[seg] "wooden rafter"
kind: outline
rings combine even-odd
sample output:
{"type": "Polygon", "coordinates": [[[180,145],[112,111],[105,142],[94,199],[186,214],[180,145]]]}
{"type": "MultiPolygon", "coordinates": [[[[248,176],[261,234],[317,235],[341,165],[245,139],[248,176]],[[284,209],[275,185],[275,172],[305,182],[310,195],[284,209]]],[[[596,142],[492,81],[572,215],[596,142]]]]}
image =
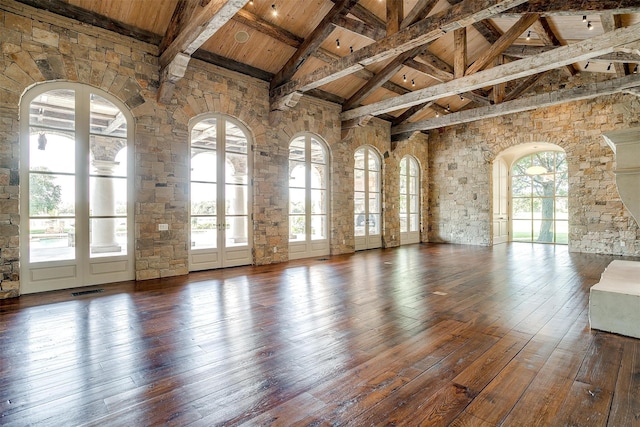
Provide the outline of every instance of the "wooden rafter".
{"type": "MultiPolygon", "coordinates": [[[[475,22],[471,25],[487,40],[488,43],[493,44],[499,39],[502,34],[499,30],[488,21],[478,21],[480,22],[475,22]]],[[[463,0],[447,0],[452,5],[458,4],[463,0]]]]}
{"type": "MultiPolygon", "coordinates": [[[[640,45],[634,49],[617,50],[613,52],[591,58],[590,61],[608,62],[635,63],[640,63],[640,45]]],[[[556,47],[548,46],[513,46],[505,50],[504,54],[516,58],[526,58],[550,51],[554,50],[556,47]]]]}
{"type": "Polygon", "coordinates": [[[517,17],[522,14],[527,13],[537,13],[541,16],[551,17],[554,16],[577,16],[593,14],[603,14],[607,13],[618,14],[631,14],[640,13],[640,5],[637,0],[536,0],[529,0],[528,2],[503,13],[498,16],[503,17],[517,17]]]}
{"type": "Polygon", "coordinates": [[[274,77],[271,83],[272,88],[276,87],[289,80],[306,60],[319,46],[333,30],[335,26],[332,21],[338,16],[346,15],[358,0],[338,0],[329,12],[325,15],[321,21],[292,56],[274,77]]]}
{"type": "Polygon", "coordinates": [[[323,85],[355,72],[370,64],[390,59],[402,53],[436,40],[448,32],[477,21],[486,19],[505,9],[521,4],[527,0],[464,0],[463,2],[446,10],[431,16],[388,37],[356,51],[327,66],[318,69],[307,75],[271,90],[272,109],[275,105],[281,105],[280,99],[290,97],[293,92],[303,92],[323,85]]]}
{"type": "Polygon", "coordinates": [[[503,102],[510,101],[516,99],[538,83],[543,76],[550,72],[545,70],[545,72],[538,74],[530,76],[525,79],[521,82],[511,91],[506,95],[503,102]]]}
{"type": "Polygon", "coordinates": [[[638,41],[640,37],[640,23],[623,28],[566,46],[528,58],[516,61],[455,80],[418,90],[407,94],[343,112],[341,116],[342,121],[365,115],[376,115],[406,108],[421,103],[438,99],[495,84],[525,77],[575,62],[587,60],[593,57],[609,53],[620,46],[638,41]]]}
{"type": "Polygon", "coordinates": [[[495,117],[510,114],[576,101],[583,100],[628,90],[640,86],[640,75],[630,75],[621,78],[594,83],[580,87],[566,89],[511,101],[488,107],[482,107],[453,113],[439,117],[392,127],[391,134],[404,134],[410,132],[423,131],[495,117]]]}
{"type": "Polygon", "coordinates": [[[431,107],[435,103],[432,101],[416,105],[409,108],[403,113],[392,120],[392,125],[395,126],[407,122],[409,119],[427,108],[431,107]]]}
{"type": "Polygon", "coordinates": [[[454,30],[454,62],[453,66],[454,70],[454,78],[460,78],[464,76],[467,68],[467,31],[466,27],[465,27],[454,30]]]}
{"type": "Polygon", "coordinates": [[[386,37],[386,32],[384,29],[377,26],[372,26],[362,21],[345,16],[339,16],[334,19],[333,23],[337,26],[351,32],[373,40],[377,40],[386,37]]]}
{"type": "Polygon", "coordinates": [[[403,0],[386,0],[386,11],[387,21],[386,23],[387,35],[391,35],[397,33],[401,29],[401,25],[404,15],[403,0]]]}
{"type": "Polygon", "coordinates": [[[160,77],[160,86],[158,92],[158,100],[165,103],[169,101],[172,95],[175,82],[183,77],[191,55],[228,21],[246,4],[248,0],[212,0],[190,16],[188,22],[184,22],[183,26],[177,30],[173,39],[160,54],[159,63],[161,68],[160,77]]]}
{"type": "Polygon", "coordinates": [[[464,75],[471,75],[483,69],[505,51],[505,49],[512,45],[514,41],[518,39],[538,18],[538,14],[525,14],[506,32],[478,58],[474,62],[466,71],[464,75]]]}
{"type": "Polygon", "coordinates": [[[302,43],[304,39],[282,28],[278,27],[245,9],[240,9],[233,18],[233,20],[241,23],[279,41],[297,49],[302,43]]]}
{"type": "MultiPolygon", "coordinates": [[[[538,36],[545,46],[552,46],[557,47],[563,45],[560,41],[556,36],[548,22],[547,18],[541,16],[537,21],[532,24],[532,29],[538,36]]],[[[575,75],[576,71],[571,64],[566,66],[562,68],[571,76],[575,75]]]]}
{"type": "Polygon", "coordinates": [[[427,17],[428,15],[438,2],[440,0],[418,0],[414,7],[412,9],[402,21],[399,29],[403,29],[427,17]]]}

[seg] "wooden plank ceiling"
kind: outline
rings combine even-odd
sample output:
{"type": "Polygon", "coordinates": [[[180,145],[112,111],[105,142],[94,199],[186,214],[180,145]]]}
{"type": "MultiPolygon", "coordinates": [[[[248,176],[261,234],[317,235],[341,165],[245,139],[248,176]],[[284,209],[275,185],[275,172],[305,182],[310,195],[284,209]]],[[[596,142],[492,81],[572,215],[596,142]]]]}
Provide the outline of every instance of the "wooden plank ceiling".
{"type": "Polygon", "coordinates": [[[202,60],[270,82],[272,110],[291,108],[305,94],[342,104],[343,129],[366,124],[374,115],[390,121],[395,139],[407,138],[411,133],[518,111],[616,92],[640,94],[640,1],[632,0],[255,0],[57,0],[17,0],[23,3],[101,27],[157,45],[160,52],[161,80],[158,98],[162,102],[170,102],[175,82],[182,78],[191,58],[202,60]],[[565,80],[578,73],[596,73],[609,82],[554,94],[540,94],[537,84],[542,76],[554,69],[560,69],[565,80]]]}

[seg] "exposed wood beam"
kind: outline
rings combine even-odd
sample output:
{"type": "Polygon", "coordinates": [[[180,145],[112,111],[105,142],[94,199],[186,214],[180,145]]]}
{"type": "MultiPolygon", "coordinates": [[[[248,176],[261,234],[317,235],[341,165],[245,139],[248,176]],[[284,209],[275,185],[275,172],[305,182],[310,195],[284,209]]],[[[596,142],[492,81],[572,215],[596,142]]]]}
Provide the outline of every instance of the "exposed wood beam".
{"type": "Polygon", "coordinates": [[[199,49],[192,56],[193,58],[224,68],[241,73],[248,76],[269,82],[273,78],[273,74],[263,70],[251,66],[213,53],[205,50],[199,49]]]}
{"type": "Polygon", "coordinates": [[[430,53],[424,53],[418,56],[421,61],[414,59],[405,60],[405,65],[425,74],[436,80],[443,82],[452,80],[454,78],[453,73],[453,67],[447,63],[430,53]]]}
{"type": "Polygon", "coordinates": [[[350,74],[371,64],[393,58],[401,53],[433,41],[453,30],[490,17],[505,9],[522,3],[527,0],[464,0],[462,3],[425,19],[394,34],[356,51],[303,77],[289,82],[271,90],[271,96],[272,104],[280,104],[278,99],[290,96],[294,92],[303,92],[320,86],[350,74]]]}
{"type": "Polygon", "coordinates": [[[514,41],[518,39],[538,18],[538,14],[525,14],[505,33],[493,45],[477,58],[475,62],[469,67],[465,73],[465,75],[471,75],[483,69],[495,59],[504,52],[505,49],[512,45],[514,41]]]}
{"type": "Polygon", "coordinates": [[[344,16],[339,16],[334,19],[333,24],[346,30],[373,40],[378,40],[386,37],[386,31],[382,28],[372,26],[362,21],[352,18],[344,16]]]}
{"type": "Polygon", "coordinates": [[[376,115],[406,108],[421,103],[442,98],[499,83],[525,77],[572,63],[587,60],[593,57],[609,53],[618,47],[626,44],[636,42],[640,37],[640,23],[611,32],[599,35],[577,43],[562,47],[528,58],[516,61],[455,80],[411,92],[407,94],[343,112],[340,118],[344,120],[364,115],[376,115]]]}
{"type": "Polygon", "coordinates": [[[510,101],[516,99],[538,83],[543,76],[551,71],[545,71],[545,72],[538,74],[530,76],[524,80],[519,84],[510,92],[504,98],[503,102],[510,101]]]}
{"type": "Polygon", "coordinates": [[[240,9],[232,19],[256,30],[261,33],[297,49],[303,43],[304,39],[282,28],[278,27],[245,9],[240,9]]]}
{"type": "Polygon", "coordinates": [[[182,29],[192,18],[200,1],[196,0],[179,0],[174,11],[164,36],[159,47],[160,52],[165,51],[168,47],[176,38],[182,29]]]}
{"type": "Polygon", "coordinates": [[[358,91],[347,100],[343,106],[343,109],[347,110],[358,105],[376,90],[380,87],[402,68],[403,64],[407,59],[415,56],[426,47],[419,47],[410,51],[402,53],[388,64],[372,78],[367,81],[358,91]]]}
{"type": "Polygon", "coordinates": [[[402,21],[399,29],[403,29],[427,17],[428,15],[438,2],[440,0],[418,0],[412,9],[402,21]]]}
{"type": "MultiPolygon", "coordinates": [[[[493,88],[492,95],[494,104],[499,104],[503,102],[505,95],[506,88],[505,87],[505,82],[501,82],[494,85],[493,88]]],[[[494,60],[494,64],[497,68],[497,66],[503,65],[503,58],[501,54],[494,60]]]]}
{"type": "Polygon", "coordinates": [[[409,119],[425,109],[430,107],[435,103],[432,101],[421,104],[415,105],[409,108],[403,113],[392,120],[392,125],[395,126],[407,122],[409,119]]]}
{"type": "MultiPolygon", "coordinates": [[[[604,14],[601,17],[601,23],[603,27],[604,31],[608,32],[613,31],[618,28],[622,27],[622,23],[620,15],[604,14]]],[[[628,74],[626,67],[624,63],[615,62],[614,65],[616,72],[617,77],[621,77],[628,74]]]]}
{"type": "Polygon", "coordinates": [[[454,70],[454,78],[460,78],[464,76],[467,68],[467,31],[465,27],[454,30],[454,62],[453,66],[454,70]]]}
{"type": "MultiPolygon", "coordinates": [[[[590,60],[594,62],[596,61],[603,62],[640,63],[640,51],[639,47],[634,49],[628,49],[624,51],[620,50],[614,50],[614,52],[592,58],[590,60]]],[[[504,55],[516,58],[525,58],[529,57],[553,50],[555,49],[555,47],[549,46],[513,46],[505,50],[504,55]]]]}
{"type": "Polygon", "coordinates": [[[112,19],[108,17],[82,8],[63,1],[39,0],[16,0],[20,3],[70,18],[89,25],[101,28],[157,46],[161,43],[162,36],[112,19]]]}
{"type": "Polygon", "coordinates": [[[386,14],[387,20],[386,25],[387,31],[387,35],[391,35],[397,33],[401,29],[401,25],[404,15],[403,0],[386,0],[386,14]]]}
{"type": "Polygon", "coordinates": [[[607,13],[616,14],[633,14],[640,13],[640,5],[637,0],[529,0],[528,2],[512,9],[501,14],[500,17],[516,17],[521,14],[528,13],[537,13],[543,16],[549,17],[558,16],[575,16],[601,14],[607,13]]]}
{"type": "MultiPolygon", "coordinates": [[[[542,41],[545,46],[552,46],[556,47],[564,45],[560,41],[556,36],[548,22],[548,20],[544,17],[540,17],[537,21],[532,24],[532,29],[538,36],[542,41]]],[[[572,65],[568,65],[563,68],[571,76],[575,75],[576,71],[572,65]]]]}
{"type": "Polygon", "coordinates": [[[570,102],[594,98],[600,96],[609,95],[640,86],[640,75],[630,75],[621,78],[589,84],[584,86],[569,89],[565,89],[507,102],[497,105],[458,112],[436,118],[395,126],[390,129],[392,135],[440,128],[499,116],[532,110],[570,102]]]}
{"type": "MultiPolygon", "coordinates": [[[[382,30],[386,33],[386,23],[373,13],[361,5],[357,4],[350,10],[350,14],[366,23],[367,24],[373,27],[376,27],[382,30]]],[[[334,3],[338,0],[332,0],[334,3]]]]}
{"type": "Polygon", "coordinates": [[[159,64],[161,69],[160,76],[160,86],[158,90],[158,100],[165,103],[169,101],[172,95],[175,82],[183,77],[190,57],[205,42],[226,23],[246,4],[248,0],[211,0],[190,17],[189,21],[182,27],[168,46],[160,55],[159,64]]]}
{"type": "Polygon", "coordinates": [[[474,92],[476,91],[470,91],[466,92],[460,94],[467,99],[481,105],[491,105],[491,101],[487,98],[489,97],[476,93],[474,92]]]}
{"type": "Polygon", "coordinates": [[[272,88],[276,87],[289,80],[308,58],[320,45],[333,30],[335,26],[332,21],[338,16],[345,15],[356,4],[358,0],[338,0],[331,9],[324,17],[293,55],[289,59],[286,63],[274,77],[271,83],[272,88]]]}

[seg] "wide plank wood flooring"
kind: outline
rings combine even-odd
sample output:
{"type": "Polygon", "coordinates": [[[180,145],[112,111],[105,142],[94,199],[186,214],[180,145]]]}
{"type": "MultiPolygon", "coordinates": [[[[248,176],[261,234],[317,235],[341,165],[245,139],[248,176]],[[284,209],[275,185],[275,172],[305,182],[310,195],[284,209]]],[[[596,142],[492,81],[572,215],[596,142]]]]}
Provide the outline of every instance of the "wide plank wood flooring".
{"type": "Polygon", "coordinates": [[[66,290],[0,301],[0,424],[14,426],[112,426],[183,425],[301,426],[438,425],[469,426],[640,426],[640,340],[589,330],[588,291],[614,256],[568,253],[567,247],[514,243],[491,248],[453,245],[424,244],[259,267],[245,267],[197,273],[184,277],[92,287],[104,292],[77,296],[66,290]]]}

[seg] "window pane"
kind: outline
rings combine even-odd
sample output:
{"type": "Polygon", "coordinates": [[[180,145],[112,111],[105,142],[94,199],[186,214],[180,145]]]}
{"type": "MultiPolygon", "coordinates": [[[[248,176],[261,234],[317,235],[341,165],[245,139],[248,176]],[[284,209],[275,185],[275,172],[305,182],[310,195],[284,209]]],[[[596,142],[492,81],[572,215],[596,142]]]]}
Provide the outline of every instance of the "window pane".
{"type": "Polygon", "coordinates": [[[217,213],[216,207],[217,193],[217,184],[199,183],[192,182],[191,185],[191,215],[216,215],[217,213]]]}
{"type": "Polygon", "coordinates": [[[191,149],[191,181],[197,181],[210,182],[215,183],[217,180],[216,151],[204,151],[200,149],[191,149]]]}
{"type": "Polygon", "coordinates": [[[374,213],[379,213],[381,212],[380,195],[378,194],[371,194],[370,192],[369,197],[369,212],[374,213]]]}
{"type": "Polygon", "coordinates": [[[306,241],[306,236],[305,215],[290,215],[289,220],[289,225],[290,241],[306,241]]]}
{"type": "Polygon", "coordinates": [[[368,169],[371,171],[379,171],[380,169],[379,160],[377,155],[374,151],[370,149],[368,153],[369,153],[368,160],[368,169]]]}
{"type": "Polygon", "coordinates": [[[418,212],[418,197],[414,195],[413,195],[411,196],[410,197],[410,203],[409,210],[411,213],[415,213],[418,212]]]}
{"type": "Polygon", "coordinates": [[[75,213],[75,177],[67,175],[43,174],[31,172],[29,176],[29,216],[73,216],[75,213]]]}
{"type": "Polygon", "coordinates": [[[306,182],[305,165],[303,162],[293,161],[289,161],[289,186],[291,187],[304,188],[306,182]]]}
{"type": "Polygon", "coordinates": [[[311,190],[311,214],[326,214],[326,190],[311,190]]]}
{"type": "Polygon", "coordinates": [[[375,234],[375,235],[380,234],[380,215],[376,213],[374,214],[369,214],[368,218],[369,220],[368,227],[369,225],[369,233],[370,235],[375,234]]]}
{"type": "Polygon", "coordinates": [[[408,231],[407,226],[408,226],[407,215],[406,213],[401,213],[400,216],[400,231],[402,232],[406,232],[408,231]]]}
{"type": "Polygon", "coordinates": [[[363,170],[365,165],[364,164],[365,152],[364,148],[360,148],[355,152],[354,157],[355,163],[354,168],[357,169],[363,170]]]}
{"type": "Polygon", "coordinates": [[[408,208],[407,200],[407,196],[403,194],[400,195],[400,200],[399,209],[401,214],[407,213],[407,206],[408,208]]]}
{"type": "Polygon", "coordinates": [[[323,189],[326,188],[326,175],[327,167],[324,165],[318,165],[316,164],[311,166],[311,188],[319,188],[323,189]]]}
{"type": "MultiPolygon", "coordinates": [[[[126,138],[127,134],[127,126],[126,119],[120,109],[110,101],[96,94],[91,94],[90,99],[90,133],[93,134],[114,136],[126,138]]],[[[110,158],[115,157],[115,152],[110,158]]]]}
{"type": "Polygon", "coordinates": [[[556,243],[567,244],[568,244],[568,221],[561,220],[555,222],[556,229],[556,233],[555,237],[556,239],[556,243]]]}
{"type": "Polygon", "coordinates": [[[528,219],[532,218],[533,213],[532,208],[532,203],[531,199],[527,198],[514,198],[512,202],[513,204],[513,219],[528,219]]]}
{"type": "Polygon", "coordinates": [[[289,147],[289,160],[296,160],[301,162],[305,162],[305,153],[306,151],[304,138],[299,138],[292,141],[289,147]]]}
{"type": "Polygon", "coordinates": [[[417,194],[418,190],[418,182],[417,177],[410,177],[409,180],[409,194],[417,194]]]}
{"type": "Polygon", "coordinates": [[[326,239],[326,215],[311,215],[311,240],[319,240],[326,239]]]}
{"type": "Polygon", "coordinates": [[[226,166],[226,179],[228,183],[233,183],[248,184],[248,164],[247,166],[248,156],[241,154],[231,154],[227,153],[226,156],[227,163],[226,166]]]}
{"type": "Polygon", "coordinates": [[[31,134],[30,138],[29,157],[29,169],[32,171],[45,171],[65,173],[75,173],[75,138],[73,133],[62,135],[47,133],[44,132],[40,134],[31,134]],[[42,144],[43,138],[45,142],[42,144]]]}
{"type": "Polygon", "coordinates": [[[43,127],[64,130],[75,130],[75,91],[67,89],[59,89],[46,92],[36,97],[30,104],[29,119],[30,127],[34,130],[43,127]]]}
{"type": "Polygon", "coordinates": [[[362,213],[360,213],[354,216],[354,230],[355,236],[365,236],[365,226],[366,222],[365,219],[365,215],[362,213]]]}
{"type": "Polygon", "coordinates": [[[304,214],[306,210],[306,191],[303,189],[290,188],[289,193],[289,214],[304,214]]]}
{"type": "Polygon", "coordinates": [[[409,158],[405,157],[401,160],[400,165],[400,175],[402,176],[406,176],[407,174],[407,165],[408,159],[409,158]]]}
{"type": "Polygon", "coordinates": [[[209,217],[191,217],[191,249],[216,248],[217,244],[217,221],[216,217],[213,216],[209,217]]]}
{"type": "Polygon", "coordinates": [[[311,156],[311,163],[326,164],[325,151],[323,146],[321,142],[315,139],[311,138],[310,144],[311,156]]]}
{"type": "Polygon", "coordinates": [[[513,232],[513,241],[532,241],[532,220],[512,220],[513,232]]]}
{"type": "Polygon", "coordinates": [[[226,205],[225,213],[228,215],[248,215],[248,187],[245,185],[226,185],[225,193],[226,205]]]}
{"type": "Polygon", "coordinates": [[[531,177],[527,176],[514,176],[512,180],[512,193],[514,197],[523,196],[523,197],[532,196],[531,177]]]}
{"type": "Polygon", "coordinates": [[[410,166],[409,175],[412,177],[418,177],[418,166],[417,162],[413,159],[410,159],[410,166]]]}
{"type": "Polygon", "coordinates": [[[369,191],[372,192],[379,192],[379,172],[370,171],[369,174],[369,191]]]}
{"type": "Polygon", "coordinates": [[[233,123],[229,121],[225,121],[226,129],[226,152],[244,153],[248,153],[248,143],[247,138],[243,130],[233,123]]]}
{"type": "Polygon", "coordinates": [[[90,257],[122,255],[126,255],[127,251],[127,229],[126,218],[91,218],[90,241],[90,257]]]}
{"type": "Polygon", "coordinates": [[[29,254],[31,263],[38,262],[75,259],[75,221],[71,218],[58,218],[56,219],[32,219],[29,221],[30,235],[29,254]]]}
{"type": "Polygon", "coordinates": [[[203,120],[194,125],[191,132],[191,145],[195,147],[205,147],[214,150],[217,148],[217,133],[216,118],[208,118],[210,119],[203,120]]]}
{"type": "Polygon", "coordinates": [[[226,217],[226,227],[225,234],[227,247],[240,246],[245,246],[248,242],[248,218],[245,216],[235,216],[231,217],[226,217]]]}
{"type": "Polygon", "coordinates": [[[356,214],[361,213],[365,213],[365,193],[363,192],[358,192],[354,193],[354,211],[356,214]]]}
{"type": "Polygon", "coordinates": [[[364,181],[365,177],[365,174],[364,170],[361,170],[357,169],[355,170],[354,171],[354,190],[357,191],[364,191],[365,189],[364,181]]]}
{"type": "Polygon", "coordinates": [[[410,222],[410,231],[419,231],[419,215],[417,214],[411,214],[410,217],[411,221],[410,222]]]}

